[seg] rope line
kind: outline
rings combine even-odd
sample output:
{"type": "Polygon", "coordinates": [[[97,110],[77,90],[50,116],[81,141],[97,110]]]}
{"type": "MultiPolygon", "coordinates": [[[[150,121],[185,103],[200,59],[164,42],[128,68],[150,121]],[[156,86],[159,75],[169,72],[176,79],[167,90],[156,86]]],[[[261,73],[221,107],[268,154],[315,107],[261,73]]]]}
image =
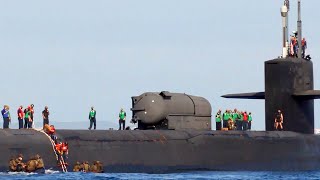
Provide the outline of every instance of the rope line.
{"type": "Polygon", "coordinates": [[[55,144],[51,137],[45,132],[41,129],[34,129],[37,131],[42,133],[46,135],[51,143],[52,147],[53,150],[55,155],[58,162],[60,162],[62,170],[64,172],[68,172],[63,158],[61,155],[60,161],[59,160],[59,158],[55,148],[55,144]]]}

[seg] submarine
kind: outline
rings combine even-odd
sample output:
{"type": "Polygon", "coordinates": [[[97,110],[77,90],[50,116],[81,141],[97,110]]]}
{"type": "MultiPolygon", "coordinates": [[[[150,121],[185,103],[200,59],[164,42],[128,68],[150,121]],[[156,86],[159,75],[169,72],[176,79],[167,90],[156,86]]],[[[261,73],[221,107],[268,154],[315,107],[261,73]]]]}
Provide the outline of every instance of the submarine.
{"type": "MultiPolygon", "coordinates": [[[[301,57],[301,49],[299,50],[298,57],[288,57],[287,19],[288,5],[285,3],[282,9],[284,39],[282,57],[271,60],[265,62],[265,92],[222,95],[226,98],[265,99],[266,110],[265,114],[266,131],[213,131],[211,127],[211,114],[212,110],[209,101],[202,97],[181,93],[174,93],[166,91],[156,92],[148,92],[132,97],[132,122],[138,124],[138,129],[118,131],[112,130],[56,130],[56,136],[63,141],[67,141],[69,145],[68,171],[72,171],[72,165],[79,161],[93,161],[98,160],[102,162],[106,173],[164,173],[190,171],[286,171],[320,170],[320,136],[314,134],[314,99],[320,98],[320,91],[313,90],[313,68],[312,61],[301,57]],[[274,113],[278,108],[284,112],[284,131],[275,131],[273,127],[274,113]]],[[[43,158],[46,169],[61,170],[58,166],[53,147],[48,137],[42,131],[25,129],[20,130],[4,129],[0,131],[0,171],[7,171],[9,158],[21,153],[27,158],[37,153],[43,158]]],[[[299,43],[301,48],[301,18],[298,19],[298,29],[299,43]]],[[[298,2],[300,8],[300,0],[298,2]]]]}

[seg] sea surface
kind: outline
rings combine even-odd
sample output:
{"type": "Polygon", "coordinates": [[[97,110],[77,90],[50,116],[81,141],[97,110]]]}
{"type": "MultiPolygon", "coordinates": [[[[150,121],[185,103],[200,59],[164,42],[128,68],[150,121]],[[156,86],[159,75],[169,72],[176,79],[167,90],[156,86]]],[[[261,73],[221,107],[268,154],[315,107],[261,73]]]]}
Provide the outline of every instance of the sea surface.
{"type": "Polygon", "coordinates": [[[60,179],[71,179],[69,180],[78,179],[87,179],[85,180],[94,179],[110,179],[114,180],[129,179],[157,179],[168,179],[166,180],[175,179],[186,180],[193,179],[197,180],[214,179],[225,180],[256,179],[273,180],[284,179],[288,180],[305,179],[320,179],[320,171],[289,172],[272,172],[268,171],[264,172],[233,172],[235,171],[224,172],[219,171],[201,172],[173,173],[169,174],[155,174],[133,173],[106,173],[102,174],[86,173],[63,173],[51,171],[47,171],[46,174],[34,174],[20,173],[22,174],[14,173],[0,173],[0,179],[17,179],[21,180],[26,179],[37,179],[41,180],[60,179]]]}

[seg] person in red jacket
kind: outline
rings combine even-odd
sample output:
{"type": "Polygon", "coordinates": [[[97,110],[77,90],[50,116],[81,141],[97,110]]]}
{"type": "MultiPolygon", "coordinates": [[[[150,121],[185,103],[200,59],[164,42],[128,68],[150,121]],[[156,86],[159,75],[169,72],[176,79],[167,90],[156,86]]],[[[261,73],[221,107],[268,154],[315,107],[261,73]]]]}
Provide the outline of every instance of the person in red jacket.
{"type": "Polygon", "coordinates": [[[243,129],[245,132],[248,128],[248,115],[246,111],[243,113],[243,129]]]}
{"type": "Polygon", "coordinates": [[[19,129],[20,129],[24,128],[23,124],[24,114],[23,110],[23,106],[22,105],[18,108],[17,113],[18,117],[19,129]]]}
{"type": "Polygon", "coordinates": [[[68,143],[67,142],[63,142],[61,147],[62,155],[65,165],[68,165],[67,161],[68,157],[68,143]]]}
{"type": "Polygon", "coordinates": [[[62,150],[62,143],[57,141],[56,139],[55,144],[55,149],[58,159],[58,163],[57,161],[58,165],[61,165],[60,160],[61,162],[62,150]]]}

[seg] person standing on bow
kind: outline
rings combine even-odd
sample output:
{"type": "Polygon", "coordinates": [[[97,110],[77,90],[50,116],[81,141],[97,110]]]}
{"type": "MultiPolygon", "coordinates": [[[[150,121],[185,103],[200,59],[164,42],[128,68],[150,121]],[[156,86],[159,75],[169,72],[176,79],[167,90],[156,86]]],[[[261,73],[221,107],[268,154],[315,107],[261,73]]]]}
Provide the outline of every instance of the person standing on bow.
{"type": "Polygon", "coordinates": [[[121,130],[121,126],[122,124],[122,128],[124,131],[125,127],[126,113],[123,109],[122,107],[119,114],[119,130],[121,130]]]}
{"type": "Polygon", "coordinates": [[[3,117],[3,129],[7,129],[9,128],[9,124],[11,120],[10,112],[9,111],[9,107],[8,105],[4,105],[4,108],[1,112],[1,113],[3,117]]]}
{"type": "Polygon", "coordinates": [[[48,108],[48,106],[45,106],[45,108],[42,112],[43,122],[43,130],[45,126],[47,123],[49,126],[49,113],[50,115],[48,108]]]}
{"type": "Polygon", "coordinates": [[[22,104],[17,111],[18,118],[19,128],[20,129],[24,128],[23,127],[23,121],[24,115],[23,108],[22,104]]]}
{"type": "Polygon", "coordinates": [[[92,129],[92,125],[94,125],[94,131],[96,128],[96,110],[94,110],[94,107],[91,107],[91,111],[89,113],[90,127],[87,129],[91,130],[92,129]]]}

